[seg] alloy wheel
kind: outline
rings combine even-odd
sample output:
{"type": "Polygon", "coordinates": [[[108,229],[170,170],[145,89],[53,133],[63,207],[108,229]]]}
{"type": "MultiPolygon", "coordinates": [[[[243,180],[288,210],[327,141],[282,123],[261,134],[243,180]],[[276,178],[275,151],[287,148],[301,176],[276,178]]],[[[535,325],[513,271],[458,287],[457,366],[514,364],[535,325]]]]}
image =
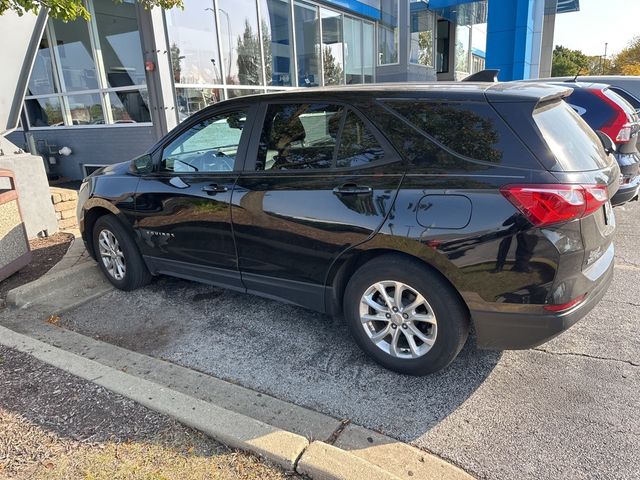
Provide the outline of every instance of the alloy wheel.
{"type": "Polygon", "coordinates": [[[126,267],[125,258],[119,242],[115,235],[111,231],[104,229],[100,231],[98,238],[99,252],[104,266],[108,273],[116,280],[122,280],[126,273],[126,267]]]}
{"type": "Polygon", "coordinates": [[[379,348],[391,356],[404,359],[418,358],[426,354],[434,345],[437,335],[437,323],[435,313],[425,298],[416,290],[410,286],[401,282],[388,280],[378,282],[367,288],[362,296],[359,309],[361,324],[370,340],[379,348]]]}

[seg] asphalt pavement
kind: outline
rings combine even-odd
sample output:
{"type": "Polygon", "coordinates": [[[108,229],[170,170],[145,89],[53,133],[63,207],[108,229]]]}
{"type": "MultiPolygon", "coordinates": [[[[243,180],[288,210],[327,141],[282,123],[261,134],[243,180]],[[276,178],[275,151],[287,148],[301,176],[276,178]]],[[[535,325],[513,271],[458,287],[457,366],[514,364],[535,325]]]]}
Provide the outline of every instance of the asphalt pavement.
{"type": "Polygon", "coordinates": [[[640,203],[615,210],[619,225],[616,241],[617,259],[614,282],[603,301],[581,322],[554,340],[534,350],[497,352],[476,350],[472,338],[451,367],[438,374],[421,378],[398,375],[376,366],[358,350],[340,321],[296,307],[176,279],[161,278],[145,289],[130,293],[114,291],[62,315],[61,325],[76,331],[209,374],[371,428],[434,453],[483,479],[550,479],[565,478],[640,479],[640,458],[638,444],[640,437],[640,335],[637,328],[640,321],[640,251],[640,203]]]}

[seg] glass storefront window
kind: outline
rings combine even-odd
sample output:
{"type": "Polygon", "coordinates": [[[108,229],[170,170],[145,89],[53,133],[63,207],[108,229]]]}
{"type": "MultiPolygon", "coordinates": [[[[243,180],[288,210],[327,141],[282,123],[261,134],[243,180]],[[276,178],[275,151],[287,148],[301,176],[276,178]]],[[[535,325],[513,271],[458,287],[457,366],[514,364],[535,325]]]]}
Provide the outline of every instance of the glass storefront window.
{"type": "MultiPolygon", "coordinates": [[[[190,0],[188,6],[184,10],[177,8],[166,11],[165,15],[170,49],[173,75],[175,84],[222,84],[222,78],[213,5],[212,0],[190,0]]],[[[226,20],[223,16],[220,20],[226,20]]]]}
{"type": "Polygon", "coordinates": [[[149,109],[148,93],[147,90],[135,90],[133,91],[126,91],[110,92],[109,96],[113,121],[115,124],[126,123],[131,123],[150,122],[151,120],[149,109]]]}
{"type": "Polygon", "coordinates": [[[320,37],[318,17],[318,7],[300,2],[295,2],[294,6],[295,30],[294,34],[297,48],[298,86],[317,86],[321,84],[320,73],[320,37]]]}
{"type": "Polygon", "coordinates": [[[64,80],[64,91],[68,92],[95,89],[99,87],[95,63],[93,57],[87,21],[79,20],[66,23],[58,20],[50,20],[49,24],[55,43],[55,48],[64,80]]]}
{"type": "Polygon", "coordinates": [[[455,70],[459,72],[464,72],[469,73],[470,71],[469,61],[470,45],[470,27],[463,25],[456,26],[455,43],[455,55],[456,59],[455,62],[456,66],[455,70]]]}
{"type": "Polygon", "coordinates": [[[27,95],[39,95],[53,93],[58,93],[58,89],[55,80],[52,59],[52,54],[47,37],[45,33],[40,43],[38,52],[37,52],[29,82],[27,95]]]}
{"type": "Polygon", "coordinates": [[[135,4],[130,0],[126,0],[116,3],[109,1],[94,1],[95,17],[100,46],[100,50],[105,71],[108,87],[118,87],[138,85],[146,85],[146,80],[140,38],[135,8],[135,4]]]}
{"type": "Polygon", "coordinates": [[[398,21],[399,7],[398,0],[381,0],[381,20],[378,26],[378,53],[379,59],[378,63],[382,65],[387,64],[398,63],[398,21]]]}
{"type": "Polygon", "coordinates": [[[222,55],[225,60],[226,84],[251,85],[263,85],[262,61],[256,5],[255,0],[220,0],[218,9],[221,34],[222,55]]]}
{"type": "Polygon", "coordinates": [[[375,31],[374,24],[367,22],[363,22],[363,63],[364,83],[373,83],[375,76],[375,31]]]}
{"type": "Polygon", "coordinates": [[[33,127],[59,126],[63,125],[63,116],[59,97],[51,97],[47,98],[29,99],[25,100],[25,108],[29,121],[30,126],[33,127]]]}
{"type": "Polygon", "coordinates": [[[411,63],[433,67],[434,63],[434,34],[435,18],[434,14],[427,9],[427,3],[422,0],[411,0],[410,7],[410,48],[409,61],[411,63]]]}
{"type": "Polygon", "coordinates": [[[324,75],[324,85],[339,85],[344,84],[343,51],[343,39],[342,16],[340,13],[322,8],[320,10],[322,22],[322,52],[324,75]]]}
{"type": "Polygon", "coordinates": [[[68,97],[69,108],[73,125],[88,125],[103,124],[105,123],[104,116],[100,94],[85,94],[81,95],[74,95],[68,97]]]}
{"type": "Polygon", "coordinates": [[[344,17],[344,24],[345,52],[345,64],[346,84],[356,84],[363,83],[363,62],[362,21],[348,17],[344,17]]]}
{"type": "Polygon", "coordinates": [[[260,89],[229,89],[227,92],[227,98],[232,98],[244,96],[264,93],[264,90],[260,89]]]}
{"type": "Polygon", "coordinates": [[[187,88],[176,86],[176,107],[179,113],[179,121],[182,121],[192,114],[207,106],[218,102],[223,99],[223,93],[221,88],[187,88]]]}
{"type": "Polygon", "coordinates": [[[293,48],[291,40],[291,12],[289,0],[261,0],[261,23],[263,48],[265,59],[266,85],[281,86],[293,86],[292,64],[293,48]]]}

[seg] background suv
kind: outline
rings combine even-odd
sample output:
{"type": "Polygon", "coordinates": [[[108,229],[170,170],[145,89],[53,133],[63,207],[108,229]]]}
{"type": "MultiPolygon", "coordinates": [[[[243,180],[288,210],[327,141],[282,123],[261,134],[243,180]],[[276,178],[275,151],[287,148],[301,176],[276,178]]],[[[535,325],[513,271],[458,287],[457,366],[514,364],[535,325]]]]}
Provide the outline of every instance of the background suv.
{"type": "Polygon", "coordinates": [[[497,348],[529,348],[557,335],[587,313],[602,297],[612,277],[615,220],[608,200],[618,189],[619,169],[588,125],[562,99],[572,90],[548,85],[460,83],[425,85],[382,85],[303,90],[233,99],[202,110],[176,128],[141,157],[96,171],[81,186],[78,213],[84,241],[108,279],[117,287],[127,291],[148,283],[155,274],[168,274],[284,301],[345,318],[359,347],[386,368],[419,376],[446,367],[462,349],[473,321],[479,346],[497,348]]]}
{"type": "Polygon", "coordinates": [[[640,155],[638,151],[638,142],[640,131],[640,117],[634,107],[609,87],[603,84],[576,82],[552,83],[561,86],[570,86],[573,90],[572,94],[565,99],[593,129],[602,131],[610,137],[616,145],[616,149],[613,153],[620,167],[621,173],[619,190],[611,201],[614,206],[621,205],[633,199],[637,199],[640,188],[640,155]]]}

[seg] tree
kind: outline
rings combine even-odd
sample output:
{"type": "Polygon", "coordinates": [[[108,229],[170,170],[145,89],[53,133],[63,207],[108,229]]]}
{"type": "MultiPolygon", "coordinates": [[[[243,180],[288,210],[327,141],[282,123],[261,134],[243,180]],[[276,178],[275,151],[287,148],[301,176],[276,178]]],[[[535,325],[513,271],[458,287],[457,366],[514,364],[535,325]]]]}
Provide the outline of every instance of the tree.
{"type": "Polygon", "coordinates": [[[640,37],[635,37],[628,45],[627,47],[614,56],[611,62],[610,73],[629,75],[640,75],[640,37]]]}
{"type": "Polygon", "coordinates": [[[261,85],[262,71],[260,47],[260,41],[256,32],[255,35],[247,19],[245,21],[245,28],[243,34],[238,36],[237,43],[237,57],[238,77],[240,85],[261,85]]]}
{"type": "Polygon", "coordinates": [[[552,67],[551,77],[568,76],[574,76],[580,74],[585,75],[590,73],[589,69],[590,65],[589,59],[585,54],[578,50],[574,50],[561,46],[556,46],[553,52],[552,67]]]}
{"type": "MultiPolygon", "coordinates": [[[[0,0],[0,15],[11,10],[21,16],[27,13],[32,13],[37,14],[41,8],[49,8],[49,17],[65,21],[71,21],[80,18],[89,19],[90,15],[82,0],[0,0]]],[[[136,0],[147,9],[157,6],[165,9],[169,9],[175,7],[183,7],[183,0],[136,0]]],[[[121,3],[123,0],[112,0],[116,3],[121,3]]]]}
{"type": "Polygon", "coordinates": [[[341,66],[337,60],[334,56],[330,46],[326,45],[323,50],[324,72],[324,85],[339,85],[343,83],[343,71],[341,66]]]}
{"type": "Polygon", "coordinates": [[[181,66],[182,60],[186,57],[181,55],[180,49],[174,41],[170,48],[170,54],[172,70],[175,83],[181,83],[181,66]]]}

